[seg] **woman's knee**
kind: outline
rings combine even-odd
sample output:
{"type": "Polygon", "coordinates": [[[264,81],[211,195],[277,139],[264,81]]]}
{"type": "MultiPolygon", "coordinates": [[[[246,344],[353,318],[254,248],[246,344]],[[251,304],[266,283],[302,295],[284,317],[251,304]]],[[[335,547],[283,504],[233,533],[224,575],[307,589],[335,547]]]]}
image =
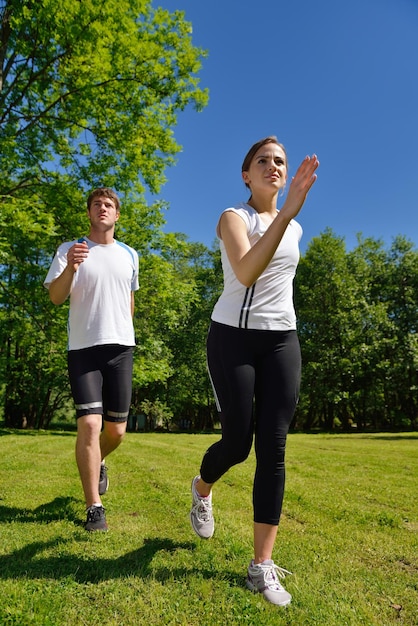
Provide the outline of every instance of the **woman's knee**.
{"type": "Polygon", "coordinates": [[[252,441],[248,442],[240,442],[225,446],[225,455],[228,459],[231,466],[244,462],[248,457],[251,451],[252,441]]]}

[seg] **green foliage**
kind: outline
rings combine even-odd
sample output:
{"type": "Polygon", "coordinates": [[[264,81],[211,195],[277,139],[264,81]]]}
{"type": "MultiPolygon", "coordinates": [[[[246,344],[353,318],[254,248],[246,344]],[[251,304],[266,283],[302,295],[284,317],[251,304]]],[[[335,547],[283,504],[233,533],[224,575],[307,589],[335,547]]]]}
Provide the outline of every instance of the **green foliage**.
{"type": "MultiPolygon", "coordinates": [[[[5,423],[13,426],[44,427],[67,410],[69,397],[65,358],[67,305],[53,307],[42,284],[55,249],[61,241],[76,239],[89,229],[85,209],[86,193],[99,184],[114,187],[122,198],[122,211],[115,236],[138,250],[140,261],[140,289],[136,296],[135,327],[138,345],[135,355],[133,405],[162,402],[173,415],[172,426],[187,424],[198,430],[212,429],[217,418],[206,366],[205,344],[212,308],[223,286],[219,250],[188,242],[186,235],[163,232],[166,202],[147,203],[145,192],[158,192],[165,181],[165,169],[173,164],[179,148],[172,133],[179,113],[189,105],[200,111],[207,101],[207,92],[199,87],[198,74],[205,52],[192,45],[192,29],[182,12],[154,8],[149,0],[0,0],[0,306],[0,397],[5,423]]],[[[418,421],[418,252],[404,236],[395,237],[389,249],[373,239],[358,239],[358,245],[348,253],[343,239],[329,230],[312,240],[300,264],[295,283],[295,299],[304,364],[300,401],[294,426],[300,429],[413,429],[418,421]]]]}
{"type": "Polygon", "coordinates": [[[301,401],[297,416],[300,428],[324,428],[331,431],[336,425],[346,430],[353,428],[394,429],[415,428],[418,422],[418,370],[417,366],[418,286],[418,251],[413,249],[412,243],[402,237],[397,237],[388,251],[383,248],[382,242],[359,237],[358,246],[350,252],[346,252],[344,241],[328,230],[319,237],[313,239],[300,263],[296,280],[295,299],[299,321],[300,337],[304,362],[301,401]]]}
{"type": "Polygon", "coordinates": [[[187,425],[200,430],[213,428],[216,413],[212,391],[206,368],[205,342],[214,301],[220,292],[222,277],[219,267],[219,249],[211,251],[201,244],[187,243],[185,235],[177,234],[168,236],[160,255],[147,258],[140,268],[140,290],[137,298],[138,342],[134,367],[134,387],[133,402],[136,407],[143,399],[163,401],[171,408],[174,415],[171,426],[183,428],[187,425]],[[147,355],[152,349],[153,359],[147,359],[147,355]],[[153,343],[152,347],[147,343],[151,337],[153,343]]]}
{"type": "Polygon", "coordinates": [[[168,430],[169,425],[173,416],[171,409],[163,402],[157,399],[156,401],[146,400],[142,401],[139,407],[147,419],[148,425],[148,429],[154,430],[158,429],[162,429],[168,430]]]}
{"type": "Polygon", "coordinates": [[[166,339],[174,355],[175,368],[166,388],[166,399],[173,408],[180,424],[186,420],[195,430],[211,430],[218,418],[214,402],[213,392],[207,372],[206,359],[206,340],[212,309],[222,289],[222,274],[220,266],[220,253],[217,247],[210,251],[199,244],[192,244],[186,257],[187,263],[182,272],[183,276],[194,277],[196,296],[192,302],[187,316],[183,317],[182,322],[166,339]]]}
{"type": "Polygon", "coordinates": [[[172,133],[177,113],[190,103],[200,110],[207,101],[207,93],[197,88],[202,51],[191,46],[191,25],[184,21],[182,12],[170,13],[160,8],[154,9],[147,0],[113,0],[81,2],[74,0],[43,0],[39,2],[8,0],[2,3],[2,40],[5,44],[0,95],[1,124],[4,147],[0,158],[3,192],[9,193],[41,183],[60,181],[65,172],[74,188],[87,190],[100,184],[105,176],[107,184],[125,192],[145,186],[156,192],[164,181],[164,169],[173,162],[173,155],[179,150],[172,133]]]}
{"type": "MultiPolygon", "coordinates": [[[[65,370],[65,349],[66,307],[52,307],[42,286],[52,255],[60,242],[77,238],[88,228],[85,210],[87,193],[96,186],[115,187],[122,200],[122,215],[116,235],[137,249],[141,257],[141,269],[163,290],[167,288],[167,308],[156,316],[171,328],[193,294],[193,287],[183,286],[180,307],[172,307],[172,288],[163,280],[170,272],[167,263],[159,262],[155,253],[169,245],[160,229],[164,223],[164,203],[146,204],[144,191],[157,192],[165,181],[165,168],[173,164],[179,148],[172,133],[178,114],[189,104],[199,112],[207,103],[207,92],[199,88],[197,75],[205,53],[192,45],[191,26],[182,13],[153,8],[149,0],[39,0],[1,0],[0,5],[0,128],[2,140],[0,159],[0,375],[5,382],[3,400],[6,423],[39,427],[49,422],[53,413],[67,404],[68,392],[65,370]]],[[[156,318],[144,329],[138,319],[138,334],[141,339],[141,356],[135,371],[139,385],[166,379],[170,372],[170,354],[161,340],[156,318]],[[159,363],[154,365],[158,351],[162,354],[159,363]]],[[[137,310],[142,314],[146,306],[141,302],[137,310]]]]}

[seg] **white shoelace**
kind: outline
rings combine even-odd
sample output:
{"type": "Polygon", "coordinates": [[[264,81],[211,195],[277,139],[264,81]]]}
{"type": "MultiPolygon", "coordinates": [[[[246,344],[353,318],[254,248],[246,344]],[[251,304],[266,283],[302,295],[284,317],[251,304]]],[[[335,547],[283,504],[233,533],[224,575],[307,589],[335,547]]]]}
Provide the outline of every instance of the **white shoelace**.
{"type": "Polygon", "coordinates": [[[212,513],[212,508],[210,500],[202,499],[204,498],[199,498],[199,502],[195,506],[194,508],[196,512],[198,519],[203,522],[210,520],[212,513]]]}
{"type": "Polygon", "coordinates": [[[292,575],[292,572],[289,571],[284,568],[280,567],[275,564],[274,563],[271,567],[276,574],[277,572],[278,577],[284,579],[286,575],[287,574],[292,575]]]}
{"type": "Polygon", "coordinates": [[[264,565],[260,564],[264,574],[264,581],[267,587],[271,588],[275,586],[278,591],[284,590],[282,586],[279,579],[284,579],[287,574],[291,575],[292,573],[284,568],[280,567],[273,563],[268,565],[264,565]]]}

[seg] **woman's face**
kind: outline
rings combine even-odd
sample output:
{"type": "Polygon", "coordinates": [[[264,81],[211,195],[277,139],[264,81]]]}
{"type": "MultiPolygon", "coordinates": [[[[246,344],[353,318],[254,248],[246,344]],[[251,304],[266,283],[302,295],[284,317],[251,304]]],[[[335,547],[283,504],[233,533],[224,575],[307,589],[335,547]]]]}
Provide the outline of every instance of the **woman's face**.
{"type": "Polygon", "coordinates": [[[250,188],[252,193],[259,192],[266,190],[279,190],[285,186],[287,175],[287,161],[285,152],[281,147],[274,143],[269,143],[260,147],[254,156],[249,167],[248,171],[243,171],[242,176],[244,181],[250,188]]]}

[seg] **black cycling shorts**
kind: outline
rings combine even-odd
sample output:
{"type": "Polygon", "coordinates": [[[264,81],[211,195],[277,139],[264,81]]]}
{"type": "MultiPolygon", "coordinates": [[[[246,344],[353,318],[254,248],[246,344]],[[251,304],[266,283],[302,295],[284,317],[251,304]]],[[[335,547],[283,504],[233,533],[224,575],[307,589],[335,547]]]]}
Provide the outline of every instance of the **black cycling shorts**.
{"type": "Polygon", "coordinates": [[[71,388],[76,410],[76,418],[90,414],[103,414],[105,421],[118,422],[125,422],[128,418],[131,400],[132,390],[133,347],[117,345],[100,345],[78,350],[68,351],[68,369],[71,388]]]}

